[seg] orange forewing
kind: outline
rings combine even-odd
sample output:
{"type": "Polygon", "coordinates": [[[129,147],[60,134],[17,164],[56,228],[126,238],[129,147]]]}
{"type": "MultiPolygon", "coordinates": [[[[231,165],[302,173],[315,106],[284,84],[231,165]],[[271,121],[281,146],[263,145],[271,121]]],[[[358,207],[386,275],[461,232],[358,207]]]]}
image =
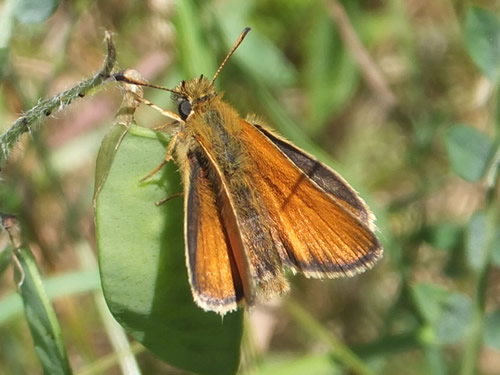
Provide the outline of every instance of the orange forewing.
{"type": "MultiPolygon", "coordinates": [[[[241,120],[242,132],[242,141],[247,148],[247,165],[249,175],[253,176],[254,187],[258,192],[275,228],[285,249],[285,256],[280,252],[282,262],[296,271],[304,273],[307,277],[335,277],[359,273],[371,266],[381,255],[382,250],[378,241],[372,230],[373,226],[371,217],[363,203],[358,197],[355,203],[350,198],[334,200],[332,191],[327,192],[317,183],[307,175],[285,155],[267,134],[273,134],[268,131],[260,129],[246,121],[241,120]]],[[[354,193],[351,187],[330,170],[323,166],[338,182],[343,190],[354,193]]],[[[289,143],[278,138],[290,148],[312,160],[309,156],[289,143]]]]}
{"type": "Polygon", "coordinates": [[[329,195],[346,209],[360,220],[373,231],[375,228],[374,222],[375,218],[365,203],[359,196],[340,175],[333,170],[317,160],[313,157],[263,126],[256,123],[254,118],[250,117],[249,121],[279,149],[286,157],[321,189],[324,193],[329,195]]]}
{"type": "Polygon", "coordinates": [[[237,304],[243,297],[243,284],[236,265],[229,231],[230,225],[225,223],[221,208],[223,199],[215,194],[219,189],[217,181],[212,176],[209,165],[203,155],[192,153],[187,158],[184,178],[186,187],[185,208],[185,224],[187,263],[193,295],[200,306],[207,310],[223,311],[227,312],[237,308],[237,304]]]}

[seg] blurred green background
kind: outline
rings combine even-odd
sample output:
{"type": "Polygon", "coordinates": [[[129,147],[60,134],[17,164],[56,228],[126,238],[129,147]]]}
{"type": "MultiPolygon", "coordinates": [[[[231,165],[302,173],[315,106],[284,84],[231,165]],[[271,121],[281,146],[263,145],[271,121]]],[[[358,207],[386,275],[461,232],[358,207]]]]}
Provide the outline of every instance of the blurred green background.
{"type": "MultiPolygon", "coordinates": [[[[377,215],[378,234],[385,248],[384,260],[357,278],[325,281],[293,277],[291,295],[252,310],[245,320],[240,374],[500,374],[500,232],[499,228],[500,100],[500,2],[494,1],[373,0],[339,1],[266,0],[172,1],[105,1],[7,0],[0,4],[0,137],[25,110],[95,74],[105,56],[104,30],[112,31],[119,67],[136,69],[153,83],[173,88],[181,79],[212,75],[243,27],[252,26],[252,31],[218,78],[217,87],[242,115],[256,113],[272,127],[340,172],[361,194],[377,215]]],[[[165,364],[134,340],[129,347],[103,304],[96,261],[96,243],[92,200],[96,157],[101,141],[111,126],[123,93],[116,84],[107,84],[32,126],[16,145],[0,143],[2,150],[14,146],[0,172],[0,211],[16,214],[23,224],[23,231],[45,279],[47,292],[54,305],[71,366],[75,374],[125,374],[186,373],[165,364]],[[125,360],[122,352],[134,354],[125,360]]],[[[38,374],[42,372],[16,290],[8,236],[0,232],[0,374],[38,374]]],[[[165,120],[148,107],[137,110],[136,124],[152,128],[165,120]]],[[[147,99],[173,110],[168,93],[146,90],[147,99]]]]}

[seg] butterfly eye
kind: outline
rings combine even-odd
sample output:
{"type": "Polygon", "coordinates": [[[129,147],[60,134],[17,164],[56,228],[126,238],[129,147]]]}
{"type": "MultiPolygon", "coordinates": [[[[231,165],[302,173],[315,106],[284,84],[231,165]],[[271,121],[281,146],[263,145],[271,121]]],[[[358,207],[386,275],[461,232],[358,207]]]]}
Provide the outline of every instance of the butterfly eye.
{"type": "Polygon", "coordinates": [[[182,119],[184,120],[188,117],[191,112],[192,109],[191,104],[188,100],[184,100],[180,102],[178,108],[178,112],[182,119]]]}

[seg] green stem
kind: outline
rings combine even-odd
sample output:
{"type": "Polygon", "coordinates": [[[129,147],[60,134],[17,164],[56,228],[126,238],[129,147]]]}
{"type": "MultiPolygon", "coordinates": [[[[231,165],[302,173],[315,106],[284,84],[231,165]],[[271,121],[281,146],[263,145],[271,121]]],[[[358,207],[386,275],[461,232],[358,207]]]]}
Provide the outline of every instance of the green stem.
{"type": "Polygon", "coordinates": [[[13,259],[17,267],[18,289],[23,301],[25,314],[32,336],[36,352],[42,365],[44,374],[65,375],[72,374],[61,331],[55,312],[46,293],[36,261],[31,251],[24,241],[20,225],[14,216],[0,213],[2,227],[7,231],[13,245],[13,259]]]}
{"type": "Polygon", "coordinates": [[[319,323],[312,315],[298,304],[290,299],[288,299],[285,306],[290,314],[300,326],[303,329],[311,336],[324,343],[328,346],[333,356],[341,363],[352,369],[354,373],[361,375],[373,375],[374,373],[371,369],[366,366],[362,359],[358,357],[355,353],[340,340],[319,323]]]}
{"type": "Polygon", "coordinates": [[[485,318],[486,296],[491,265],[490,263],[491,257],[491,251],[493,247],[499,220],[499,216],[497,203],[494,197],[489,202],[487,214],[487,234],[488,238],[485,251],[486,253],[484,265],[480,270],[476,279],[473,320],[469,332],[464,350],[464,357],[461,368],[462,368],[461,375],[472,375],[477,373],[477,367],[478,357],[480,353],[482,344],[485,318]]]}
{"type": "Polygon", "coordinates": [[[483,337],[485,314],[486,294],[488,283],[492,248],[493,248],[498,226],[500,221],[500,214],[498,208],[499,198],[496,193],[499,181],[500,157],[500,121],[496,128],[495,141],[497,148],[486,173],[486,178],[487,234],[488,238],[484,265],[479,271],[477,278],[475,292],[474,314],[466,346],[462,366],[461,375],[471,375],[477,373],[477,363],[481,348],[483,337]]]}
{"type": "Polygon", "coordinates": [[[107,54],[103,65],[100,71],[91,78],[81,82],[69,89],[51,98],[42,101],[37,105],[26,112],[25,114],[18,118],[6,132],[0,135],[0,166],[5,163],[13,147],[24,133],[31,132],[41,119],[54,113],[64,108],[77,98],[85,96],[89,91],[101,85],[109,80],[111,72],[116,62],[116,51],[110,33],[106,32],[107,54]]]}
{"type": "MultiPolygon", "coordinates": [[[[480,353],[483,337],[485,315],[486,295],[488,284],[490,268],[491,254],[500,220],[500,214],[498,210],[498,197],[496,193],[498,181],[498,171],[500,163],[500,148],[497,148],[492,161],[486,174],[486,183],[487,187],[486,196],[486,203],[487,207],[486,216],[486,233],[487,237],[485,253],[485,260],[476,277],[474,309],[474,315],[464,352],[461,375],[474,375],[477,371],[477,367],[478,357],[480,353]]],[[[497,140],[500,136],[500,133],[497,133],[497,140]]]]}
{"type": "Polygon", "coordinates": [[[98,374],[105,373],[109,371],[118,364],[120,360],[120,356],[127,355],[137,355],[146,350],[141,344],[137,343],[130,344],[130,349],[119,351],[112,352],[100,358],[93,363],[80,370],[76,375],[93,375],[98,374]]]}

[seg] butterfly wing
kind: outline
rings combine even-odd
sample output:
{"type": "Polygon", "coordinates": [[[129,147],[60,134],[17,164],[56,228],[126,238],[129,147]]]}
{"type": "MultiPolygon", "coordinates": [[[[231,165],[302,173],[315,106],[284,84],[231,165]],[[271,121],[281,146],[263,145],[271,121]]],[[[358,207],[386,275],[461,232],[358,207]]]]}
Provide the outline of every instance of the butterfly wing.
{"type": "Polygon", "coordinates": [[[214,179],[208,162],[200,152],[190,152],[187,156],[184,170],[186,174],[184,177],[186,194],[185,199],[185,227],[186,255],[189,278],[194,298],[197,304],[206,310],[211,310],[223,314],[237,308],[237,304],[243,297],[244,282],[240,276],[233,253],[234,243],[231,245],[231,226],[226,216],[224,219],[221,198],[215,193],[220,190],[216,179],[214,179]]]}
{"type": "Polygon", "coordinates": [[[365,224],[372,232],[375,228],[374,221],[374,216],[365,203],[348,183],[337,173],[302,150],[298,148],[289,142],[281,138],[266,128],[258,124],[254,124],[260,132],[266,136],[272,143],[294,163],[297,168],[301,170],[304,174],[315,182],[322,191],[329,195],[347,210],[365,224]]]}
{"type": "Polygon", "coordinates": [[[294,270],[303,273],[308,277],[329,278],[357,274],[371,267],[382,254],[382,249],[374,233],[373,216],[364,203],[344,180],[334,172],[291,144],[281,139],[262,127],[242,120],[241,125],[243,129],[241,137],[248,151],[246,156],[251,159],[247,166],[249,175],[254,176],[253,183],[260,196],[278,236],[284,251],[279,251],[282,262],[294,270]]]}

